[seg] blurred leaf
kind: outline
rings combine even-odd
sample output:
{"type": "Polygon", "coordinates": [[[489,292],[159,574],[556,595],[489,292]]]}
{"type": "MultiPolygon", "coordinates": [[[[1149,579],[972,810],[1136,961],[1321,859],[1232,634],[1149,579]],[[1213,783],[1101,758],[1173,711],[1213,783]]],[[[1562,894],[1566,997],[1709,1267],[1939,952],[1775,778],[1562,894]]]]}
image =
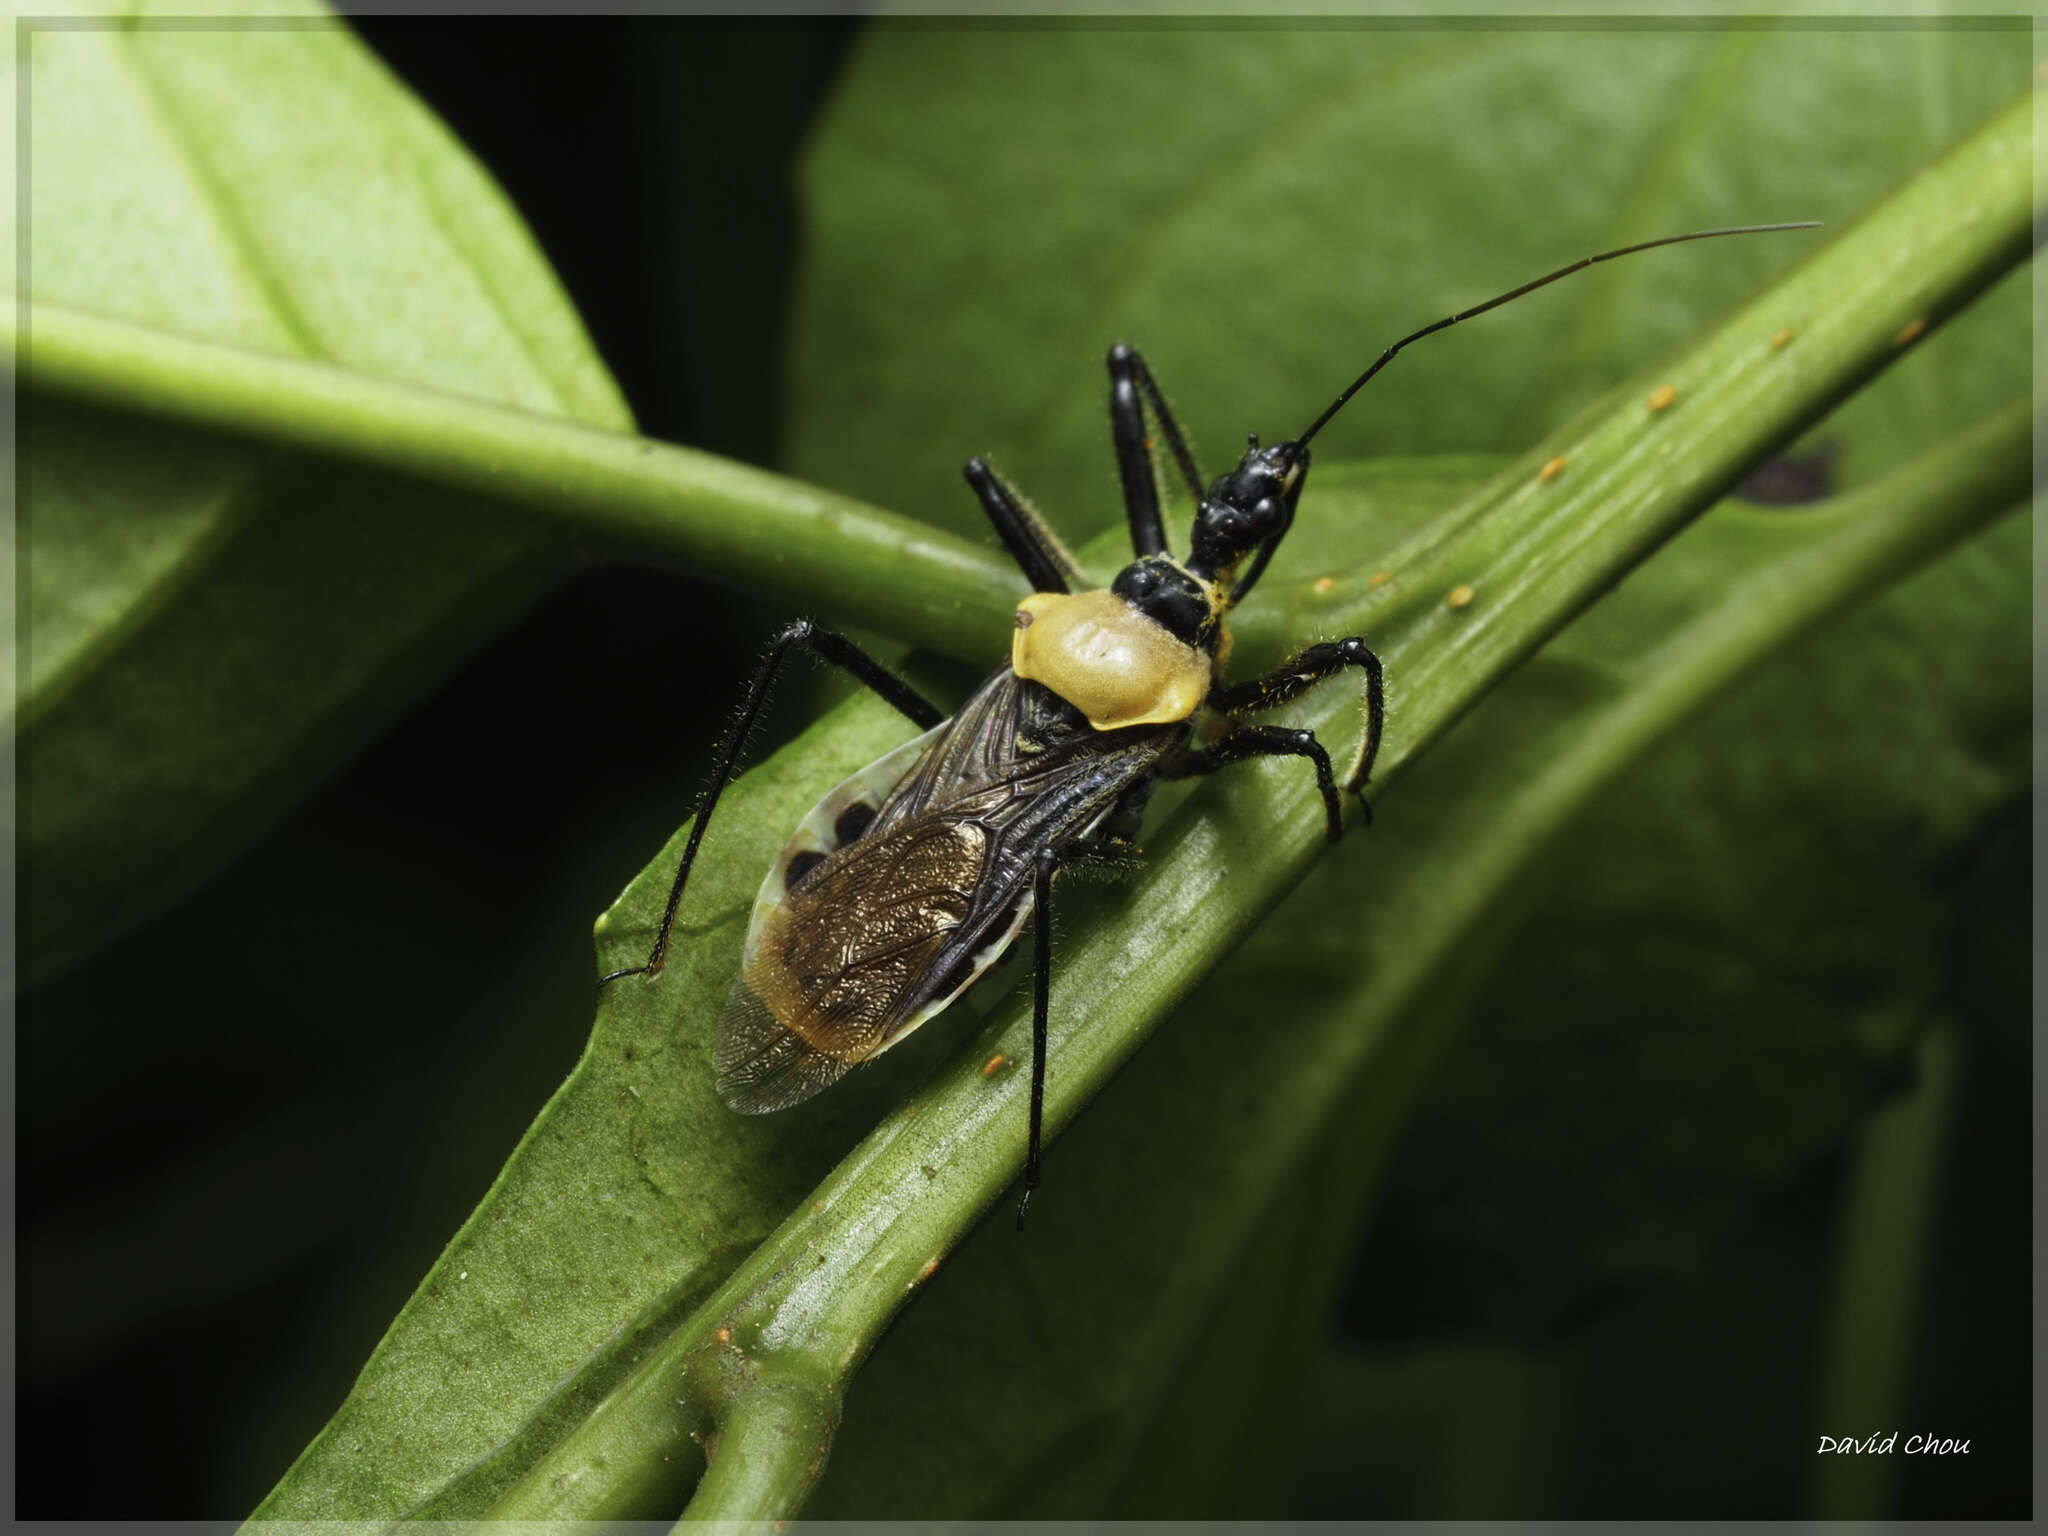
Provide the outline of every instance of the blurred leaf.
{"type": "MultiPolygon", "coordinates": [[[[1413,1263],[1364,1273],[1357,1305],[1375,1339],[1483,1332],[1529,1339],[1578,1323],[1618,1296],[1693,1273],[1753,1203],[1847,1132],[1906,1077],[1907,1047],[1939,1004],[1950,944],[1956,861],[2029,783],[2030,528],[2017,519],[1800,648],[1634,773],[1522,880],[1491,982],[1472,1003],[1472,1037],[1412,1132],[1378,1237],[1413,1263]]],[[[1581,627],[1613,652],[1651,639],[1617,628],[1618,603],[1581,627]]],[[[1530,669],[1567,689],[1578,635],[1530,669]]]]}
{"type": "MultiPolygon", "coordinates": [[[[40,975],[92,950],[232,857],[559,569],[560,549],[532,527],[459,497],[298,459],[276,449],[33,396],[23,418],[26,619],[21,674],[25,968],[40,975]]],[[[618,428],[631,422],[559,288],[512,211],[453,139],[324,12],[297,4],[275,8],[283,23],[234,29],[180,26],[169,11],[96,24],[10,29],[26,53],[27,252],[33,299],[192,338],[335,365],[376,377],[618,428]]]]}
{"type": "MultiPolygon", "coordinates": [[[[979,29],[905,23],[864,33],[825,117],[805,177],[810,259],[798,297],[789,438],[792,472],[969,533],[978,511],[957,477],[966,454],[986,453],[1074,536],[1116,520],[1101,357],[1117,339],[1143,347],[1211,474],[1252,428],[1271,439],[1303,426],[1391,339],[1586,253],[1685,229],[1804,217],[1839,227],[2028,85],[2032,60],[2024,31],[1780,31],[1748,22],[1726,31],[1399,30],[1318,22],[1267,29],[1149,25],[979,29]]],[[[1319,440],[1327,459],[1521,449],[1814,249],[1795,235],[1684,247],[1607,266],[1410,351],[1319,440]]],[[[1895,382],[1830,421],[1842,483],[1855,484],[1981,416],[2025,384],[2029,367],[2024,297],[2017,286],[1957,324],[1951,345],[1972,367],[1909,359],[1895,382]]]]}

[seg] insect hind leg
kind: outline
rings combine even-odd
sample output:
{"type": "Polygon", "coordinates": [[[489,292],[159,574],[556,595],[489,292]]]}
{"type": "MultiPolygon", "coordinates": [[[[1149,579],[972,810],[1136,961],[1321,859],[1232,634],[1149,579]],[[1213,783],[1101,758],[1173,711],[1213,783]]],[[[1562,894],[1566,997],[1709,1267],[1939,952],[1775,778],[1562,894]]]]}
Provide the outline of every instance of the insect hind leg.
{"type": "Polygon", "coordinates": [[[628,975],[657,975],[662,968],[682,896],[713,811],[736,771],[738,760],[790,650],[799,646],[848,672],[923,729],[933,728],[945,717],[938,708],[848,638],[803,619],[787,626],[773,638],[752,680],[740,710],[720,744],[709,789],[699,808],[646,963],[612,972],[599,979],[599,988],[628,975]]]}

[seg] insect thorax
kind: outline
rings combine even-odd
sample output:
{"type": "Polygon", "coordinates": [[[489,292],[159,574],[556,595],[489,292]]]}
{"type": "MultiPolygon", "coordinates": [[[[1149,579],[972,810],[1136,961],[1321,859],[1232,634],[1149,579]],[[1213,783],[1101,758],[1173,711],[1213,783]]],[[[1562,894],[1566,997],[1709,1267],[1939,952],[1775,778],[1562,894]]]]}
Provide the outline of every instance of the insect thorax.
{"type": "Polygon", "coordinates": [[[1095,730],[1173,723],[1190,718],[1206,697],[1213,671],[1213,657],[1178,637],[1115,593],[1106,589],[1076,594],[1033,594],[1017,606],[1011,666],[1018,677],[1037,682],[1078,708],[1095,730]]]}

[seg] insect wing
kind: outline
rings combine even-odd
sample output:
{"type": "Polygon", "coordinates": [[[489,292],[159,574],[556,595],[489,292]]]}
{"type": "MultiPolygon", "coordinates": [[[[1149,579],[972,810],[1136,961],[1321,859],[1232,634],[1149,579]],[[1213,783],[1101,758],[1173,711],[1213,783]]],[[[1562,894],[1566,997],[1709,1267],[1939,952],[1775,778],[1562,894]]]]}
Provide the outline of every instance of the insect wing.
{"type": "MultiPolygon", "coordinates": [[[[782,931],[786,920],[775,915],[787,904],[793,888],[802,888],[833,854],[857,838],[950,722],[945,722],[869,764],[827,793],[801,821],[762,882],[752,910],[740,974],[729,995],[719,1025],[714,1067],[720,1092],[734,1110],[764,1114],[805,1100],[832,1084],[860,1058],[835,1056],[814,1049],[802,1036],[782,1025],[746,978],[759,973],[764,930],[782,931]]],[[[771,996],[784,989],[769,987],[771,996]]]]}
{"type": "Polygon", "coordinates": [[[1005,668],[952,719],[836,787],[804,821],[760,890],[740,972],[722,1015],[715,1061],[718,1084],[730,1108],[764,1114],[806,1100],[942,1011],[1011,946],[1033,910],[1032,876],[1037,850],[1089,835],[1155,761],[1166,736],[1158,733],[1105,750],[1103,736],[1089,736],[1090,751],[1018,755],[1020,682],[1005,668]]]}
{"type": "Polygon", "coordinates": [[[830,855],[859,838],[927,754],[933,743],[953,728],[950,718],[864,767],[833,788],[806,814],[782,849],[756,894],[747,946],[747,960],[752,959],[763,915],[784,903],[793,887],[800,886],[808,875],[830,855]]]}
{"type": "MultiPolygon", "coordinates": [[[[960,935],[982,891],[994,837],[969,816],[922,816],[847,846],[820,865],[764,916],[754,936],[753,953],[735,984],[723,1017],[717,1062],[719,1082],[729,1104],[745,1112],[768,1112],[812,1095],[857,1063],[875,1056],[934,1014],[974,977],[980,956],[960,959],[960,935]]],[[[976,948],[1000,953],[1022,919],[1011,916],[1000,938],[976,948]]]]}

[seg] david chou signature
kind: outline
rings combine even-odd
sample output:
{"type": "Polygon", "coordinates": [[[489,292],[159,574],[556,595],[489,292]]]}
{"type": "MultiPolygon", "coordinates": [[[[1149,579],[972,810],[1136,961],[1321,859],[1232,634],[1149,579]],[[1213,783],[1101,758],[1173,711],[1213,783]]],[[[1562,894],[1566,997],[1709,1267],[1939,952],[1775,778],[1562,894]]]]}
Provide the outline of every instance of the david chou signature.
{"type": "MultiPolygon", "coordinates": [[[[1900,1433],[1895,1431],[1888,1435],[1874,1434],[1866,1438],[1820,1436],[1818,1454],[1844,1454],[1887,1455],[1899,1450],[1900,1433]]],[[[1902,1449],[1904,1454],[1927,1454],[1944,1455],[1969,1454],[1971,1442],[1967,1439],[1955,1439],[1922,1434],[1916,1434],[1906,1438],[1902,1449]]]]}

